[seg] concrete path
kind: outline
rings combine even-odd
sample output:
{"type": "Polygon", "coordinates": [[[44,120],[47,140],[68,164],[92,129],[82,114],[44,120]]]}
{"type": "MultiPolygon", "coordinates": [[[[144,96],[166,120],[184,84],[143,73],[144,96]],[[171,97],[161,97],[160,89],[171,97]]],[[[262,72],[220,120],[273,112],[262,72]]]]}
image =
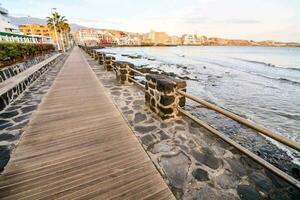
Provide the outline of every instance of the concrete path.
{"type": "Polygon", "coordinates": [[[10,161],[0,179],[0,199],[7,199],[174,199],[174,197],[133,133],[126,123],[83,57],[79,49],[74,49],[50,90],[43,100],[30,122],[23,135],[19,144],[13,153],[10,161]]]}

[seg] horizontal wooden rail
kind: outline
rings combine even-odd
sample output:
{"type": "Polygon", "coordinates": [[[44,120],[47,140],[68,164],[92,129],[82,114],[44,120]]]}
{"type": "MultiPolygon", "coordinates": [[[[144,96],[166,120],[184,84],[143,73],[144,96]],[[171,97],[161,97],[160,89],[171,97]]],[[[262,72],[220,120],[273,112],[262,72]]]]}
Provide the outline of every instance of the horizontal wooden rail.
{"type": "Polygon", "coordinates": [[[233,140],[229,138],[209,125],[206,123],[202,121],[188,112],[179,107],[178,108],[179,112],[191,119],[200,125],[219,137],[223,140],[236,148],[240,151],[248,156],[268,169],[282,178],[295,186],[300,189],[300,182],[284,172],[279,169],[266,161],[260,157],[250,151],[233,140]]]}
{"type": "Polygon", "coordinates": [[[254,123],[250,122],[250,121],[239,116],[235,114],[225,110],[215,105],[203,100],[197,98],[182,91],[178,90],[178,93],[196,102],[224,115],[249,127],[263,134],[264,135],[269,137],[298,151],[300,151],[300,144],[287,138],[273,132],[267,129],[257,125],[254,123]]]}
{"type": "Polygon", "coordinates": [[[142,76],[145,76],[145,74],[131,67],[130,67],[132,71],[142,76]]]}
{"type": "Polygon", "coordinates": [[[129,77],[129,79],[138,85],[143,88],[143,91],[145,89],[144,85],[139,82],[131,77],[129,77]]]}

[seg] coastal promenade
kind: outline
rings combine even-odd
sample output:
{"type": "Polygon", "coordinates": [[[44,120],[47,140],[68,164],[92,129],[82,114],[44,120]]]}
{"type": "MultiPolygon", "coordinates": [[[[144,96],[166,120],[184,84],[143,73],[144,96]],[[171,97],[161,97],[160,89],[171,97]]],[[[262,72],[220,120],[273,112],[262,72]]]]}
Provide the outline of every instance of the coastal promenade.
{"type": "Polygon", "coordinates": [[[77,47],[75,47],[59,74],[53,85],[34,114],[10,160],[0,179],[0,199],[6,199],[174,199],[173,195],[152,162],[110,98],[77,47]]]}

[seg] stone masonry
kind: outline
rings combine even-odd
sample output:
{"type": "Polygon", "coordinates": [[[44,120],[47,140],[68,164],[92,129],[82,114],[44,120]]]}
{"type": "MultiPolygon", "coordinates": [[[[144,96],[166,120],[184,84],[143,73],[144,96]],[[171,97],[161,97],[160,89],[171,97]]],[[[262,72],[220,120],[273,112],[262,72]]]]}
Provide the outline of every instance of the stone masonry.
{"type": "Polygon", "coordinates": [[[6,91],[5,93],[1,94],[0,95],[0,111],[2,110],[13,101],[22,93],[26,90],[26,88],[30,85],[36,80],[49,69],[58,62],[61,58],[61,56],[60,56],[46,64],[29,76],[24,80],[20,82],[12,88],[6,91]]]}
{"type": "Polygon", "coordinates": [[[113,71],[114,61],[115,61],[115,57],[111,56],[107,56],[106,54],[104,64],[104,68],[108,71],[113,71]]]}
{"type": "Polygon", "coordinates": [[[116,77],[119,83],[126,85],[129,85],[133,83],[129,78],[134,76],[134,71],[130,70],[135,66],[132,63],[120,61],[116,61],[115,63],[116,71],[116,77]]]}
{"type": "Polygon", "coordinates": [[[32,59],[24,61],[24,62],[14,64],[14,65],[9,66],[2,69],[0,69],[0,83],[3,82],[8,79],[13,77],[29,68],[42,61],[54,55],[54,53],[49,53],[49,54],[38,56],[32,59]]]}
{"type": "Polygon", "coordinates": [[[179,115],[178,106],[183,107],[185,104],[185,97],[177,93],[176,90],[179,89],[185,91],[186,89],[186,82],[182,80],[177,79],[168,77],[164,75],[156,74],[146,74],[145,95],[145,104],[150,107],[151,110],[155,113],[162,119],[168,119],[175,118],[179,115]]]}
{"type": "Polygon", "coordinates": [[[105,58],[105,54],[101,52],[97,52],[98,59],[98,63],[101,65],[105,64],[104,63],[105,58]]]}

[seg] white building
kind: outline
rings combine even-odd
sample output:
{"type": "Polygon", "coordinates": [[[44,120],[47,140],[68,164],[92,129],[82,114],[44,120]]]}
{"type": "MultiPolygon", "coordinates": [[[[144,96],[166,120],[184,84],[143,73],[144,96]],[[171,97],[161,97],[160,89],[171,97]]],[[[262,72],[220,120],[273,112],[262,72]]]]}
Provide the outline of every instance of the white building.
{"type": "Polygon", "coordinates": [[[183,34],[183,44],[186,45],[192,45],[197,43],[197,39],[196,35],[189,34],[185,34],[184,36],[183,34]]]}
{"type": "Polygon", "coordinates": [[[8,12],[5,8],[1,7],[0,8],[0,32],[4,32],[19,33],[19,29],[15,25],[11,24],[10,20],[8,16],[8,12]]]}
{"type": "Polygon", "coordinates": [[[80,29],[74,33],[74,37],[76,42],[78,43],[76,44],[80,44],[83,45],[87,43],[98,43],[98,39],[99,40],[97,31],[96,31],[93,29],[80,29]]]}
{"type": "Polygon", "coordinates": [[[129,36],[124,36],[119,38],[118,45],[123,46],[138,45],[142,44],[141,43],[141,40],[140,39],[136,37],[132,37],[128,35],[129,36]]]}

